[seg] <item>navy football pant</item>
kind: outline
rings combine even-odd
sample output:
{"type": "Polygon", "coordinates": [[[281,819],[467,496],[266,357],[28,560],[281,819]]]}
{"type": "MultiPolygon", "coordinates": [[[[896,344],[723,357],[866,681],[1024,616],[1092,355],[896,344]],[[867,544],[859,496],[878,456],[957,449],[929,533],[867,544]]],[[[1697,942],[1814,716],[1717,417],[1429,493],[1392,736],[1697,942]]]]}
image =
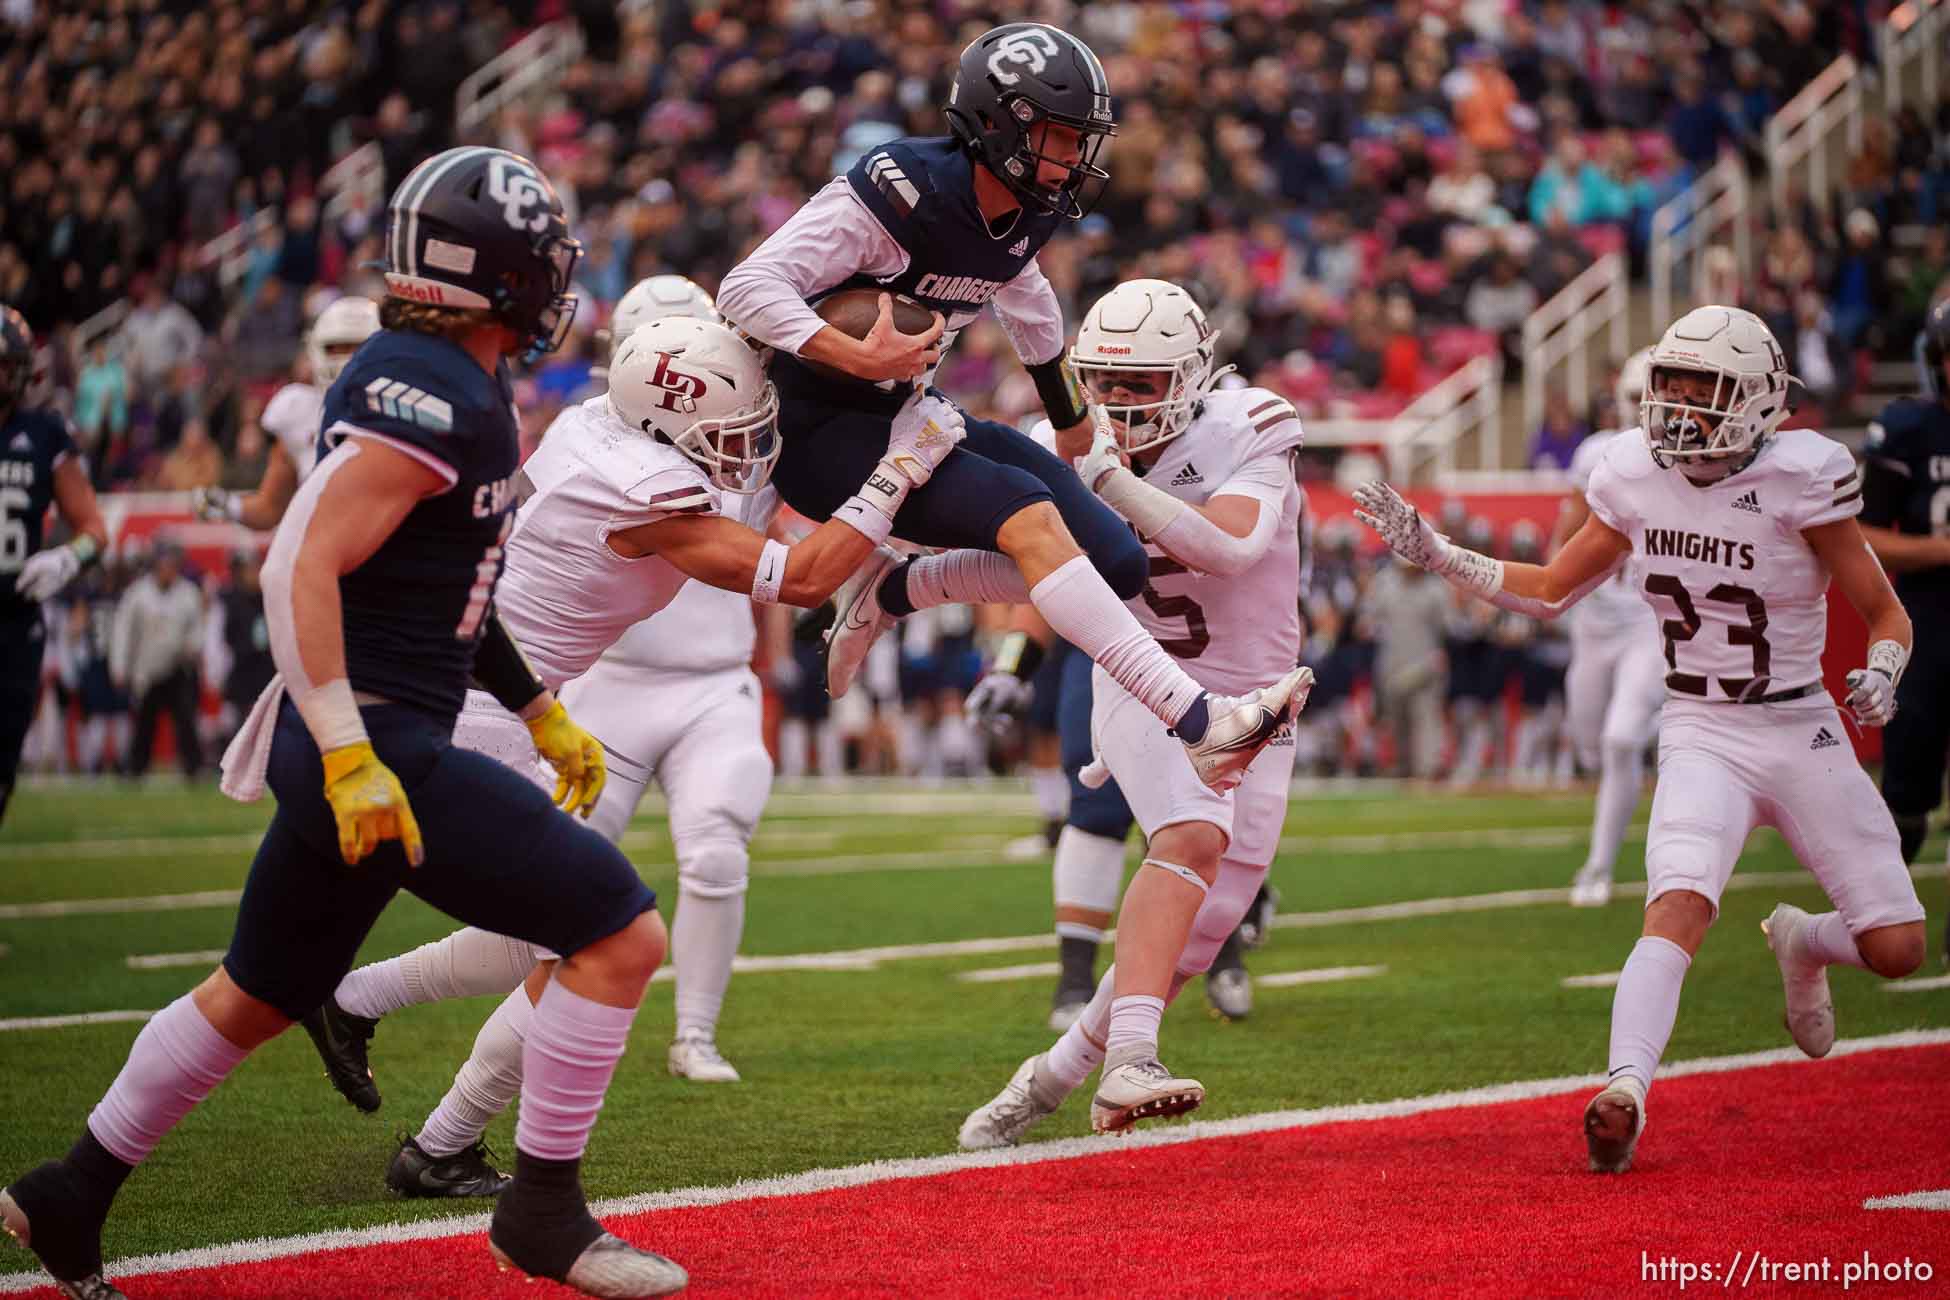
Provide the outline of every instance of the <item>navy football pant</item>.
{"type": "Polygon", "coordinates": [[[1061,759],[1071,792],[1067,824],[1092,835],[1123,841],[1133,824],[1132,813],[1114,778],[1097,788],[1091,789],[1078,780],[1078,772],[1092,761],[1091,716],[1093,701],[1092,673],[1094,666],[1089,656],[1066,646],[1057,708],[1061,759]]]}
{"type": "MultiPolygon", "coordinates": [[[[1148,579],[1148,559],[1135,534],[1123,520],[1087,490],[1069,466],[1027,436],[1001,423],[969,418],[964,439],[933,473],[928,483],[910,493],[894,523],[893,536],[924,547],[998,550],[995,537],[1003,524],[1021,510],[1045,500],[1054,503],[1074,539],[1120,600],[1135,599],[1148,579]]],[[[772,480],[789,506],[812,519],[825,520],[857,491],[884,453],[897,402],[880,395],[841,401],[794,362],[774,362],[773,375],[780,389],[782,452],[772,480]]]]}
{"type": "MultiPolygon", "coordinates": [[[[1935,628],[1919,621],[1916,629],[1917,657],[1909,664],[1897,689],[1897,712],[1884,730],[1882,791],[1889,808],[1898,819],[1923,819],[1945,798],[1946,757],[1950,757],[1950,655],[1935,628]]],[[[1920,834],[1911,833],[1920,846],[1920,834]]]]}
{"type": "Polygon", "coordinates": [[[238,987],[296,1020],[324,1003],[353,964],[359,946],[396,891],[404,888],[458,921],[569,955],[622,929],[655,905],[655,897],[618,848],[554,806],[546,792],[497,760],[450,744],[451,724],[401,705],[361,709],[376,755],[399,777],[422,832],[426,861],[413,869],[397,841],[387,841],[355,867],[340,857],[335,820],[324,797],[321,757],[293,704],[286,699],[279,715],[268,775],[279,804],[247,879],[225,968],[238,987]]]}

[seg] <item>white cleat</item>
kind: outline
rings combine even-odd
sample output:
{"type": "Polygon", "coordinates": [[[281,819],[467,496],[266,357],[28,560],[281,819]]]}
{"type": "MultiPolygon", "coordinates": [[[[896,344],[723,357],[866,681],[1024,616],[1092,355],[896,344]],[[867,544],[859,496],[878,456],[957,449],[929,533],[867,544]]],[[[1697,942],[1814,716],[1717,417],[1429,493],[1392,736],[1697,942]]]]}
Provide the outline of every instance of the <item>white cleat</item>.
{"type": "Polygon", "coordinates": [[[669,1074],[697,1082],[716,1083],[734,1083],[742,1081],[739,1073],[720,1053],[712,1040],[694,1036],[676,1038],[669,1046],[667,1058],[669,1074]]]}
{"type": "Polygon", "coordinates": [[[1645,1093],[1635,1076],[1625,1075],[1615,1080],[1591,1099],[1586,1108],[1583,1120],[1591,1172],[1622,1173],[1629,1169],[1645,1123],[1645,1093]]]}
{"type": "Polygon", "coordinates": [[[903,558],[884,543],[838,588],[833,598],[837,613],[827,636],[827,683],[830,696],[837,700],[847,692],[860,670],[874,642],[899,620],[885,613],[877,600],[877,589],[888,572],[903,558]]]}
{"type": "Polygon", "coordinates": [[[1208,974],[1205,989],[1208,1002],[1215,1013],[1227,1020],[1235,1021],[1245,1019],[1250,1015],[1253,1004],[1253,987],[1250,973],[1243,967],[1233,967],[1208,974]]]}
{"type": "Polygon", "coordinates": [[[1209,695],[1207,699],[1209,722],[1205,735],[1196,743],[1184,742],[1187,755],[1202,783],[1222,793],[1236,787],[1255,758],[1303,708],[1315,678],[1310,668],[1297,667],[1274,683],[1238,697],[1209,695]]]}
{"type": "Polygon", "coordinates": [[[1092,1131],[1103,1133],[1121,1131],[1141,1120],[1179,1115],[1197,1108],[1204,1101],[1205,1089],[1197,1080],[1175,1077],[1159,1062],[1154,1044],[1134,1044],[1107,1054],[1092,1105],[1092,1131]]]}
{"type": "MultiPolygon", "coordinates": [[[[641,1249],[606,1232],[583,1250],[561,1281],[570,1288],[603,1300],[630,1300],[674,1294],[688,1285],[689,1275],[680,1265],[661,1255],[641,1249]]],[[[502,1270],[524,1272],[490,1237],[490,1250],[502,1270]]]]}
{"type": "Polygon", "coordinates": [[[1782,902],[1760,926],[1775,956],[1783,983],[1785,999],[1784,1023],[1797,1046],[1811,1058],[1821,1058],[1830,1052],[1836,1037],[1835,1019],[1825,966],[1814,963],[1794,952],[1796,935],[1811,919],[1804,910],[1782,902]]]}
{"type": "Polygon", "coordinates": [[[1089,999],[1083,998],[1060,1002],[1052,1007],[1047,1022],[1049,1028],[1058,1033],[1066,1032],[1081,1016],[1087,1008],[1089,999]]]}
{"type": "Polygon", "coordinates": [[[1575,908],[1595,908],[1607,906],[1611,898],[1613,885],[1611,871],[1600,869],[1587,863],[1575,875],[1569,889],[1569,905],[1575,908]]]}
{"type": "Polygon", "coordinates": [[[987,1150],[1013,1145],[1035,1124],[1059,1107],[1069,1092],[1056,1082],[1036,1079],[1036,1066],[1042,1058],[1040,1054],[1024,1061],[997,1096],[968,1115],[959,1132],[959,1146],[965,1150],[987,1150]]]}

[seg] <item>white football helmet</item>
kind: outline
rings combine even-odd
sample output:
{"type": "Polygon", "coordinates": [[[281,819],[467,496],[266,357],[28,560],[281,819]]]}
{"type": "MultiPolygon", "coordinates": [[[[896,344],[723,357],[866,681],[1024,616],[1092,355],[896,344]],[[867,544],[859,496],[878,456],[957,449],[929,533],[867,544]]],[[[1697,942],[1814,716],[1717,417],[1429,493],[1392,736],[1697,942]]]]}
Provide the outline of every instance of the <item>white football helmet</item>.
{"type": "Polygon", "coordinates": [[[381,328],[378,305],[369,298],[348,294],[334,300],[321,311],[305,337],[305,350],[310,363],[313,384],[322,389],[332,384],[361,344],[381,328]]]}
{"type": "Polygon", "coordinates": [[[1632,353],[1622,365],[1616,380],[1614,391],[1618,414],[1618,428],[1624,429],[1634,427],[1639,423],[1649,375],[1649,361],[1654,349],[1647,347],[1632,353]]]}
{"type": "Polygon", "coordinates": [[[1068,359],[1092,397],[1114,387],[1119,374],[1163,373],[1169,376],[1163,397],[1157,401],[1104,406],[1109,418],[1123,426],[1121,442],[1125,452],[1135,453],[1160,445],[1183,433],[1193,420],[1197,403],[1212,384],[1216,333],[1191,295],[1177,285],[1157,279],[1137,279],[1118,284],[1091,306],[1081,324],[1068,359]]]}
{"type": "Polygon", "coordinates": [[[740,494],[756,493],[767,484],[780,451],[778,396],[752,349],[727,325],[686,316],[668,316],[637,327],[622,343],[611,365],[608,401],[613,413],[626,424],[664,440],[698,464],[718,488],[740,494]]]}
{"type": "Polygon", "coordinates": [[[1640,421],[1655,462],[1665,469],[1684,462],[1697,471],[1708,465],[1721,466],[1730,474],[1745,464],[1789,414],[1788,389],[1791,380],[1781,348],[1764,322],[1750,311],[1722,306],[1697,307],[1672,324],[1652,351],[1640,421]],[[1667,396],[1666,381],[1674,375],[1703,375],[1712,381],[1711,396],[1687,401],[1667,396]]]}
{"type": "MultiPolygon", "coordinates": [[[[718,322],[723,320],[711,295],[687,277],[674,274],[660,274],[640,280],[618,300],[606,329],[598,331],[598,350],[606,363],[612,363],[623,342],[641,325],[670,316],[680,316],[718,322]]],[[[596,378],[602,378],[604,366],[593,369],[596,378]]]]}

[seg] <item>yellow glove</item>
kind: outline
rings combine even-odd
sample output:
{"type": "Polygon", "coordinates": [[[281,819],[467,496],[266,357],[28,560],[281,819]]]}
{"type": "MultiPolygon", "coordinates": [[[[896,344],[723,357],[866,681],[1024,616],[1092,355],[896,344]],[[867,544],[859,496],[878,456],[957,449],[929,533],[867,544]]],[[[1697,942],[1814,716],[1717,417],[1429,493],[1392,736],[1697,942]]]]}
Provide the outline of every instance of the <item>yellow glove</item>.
{"type": "Polygon", "coordinates": [[[606,781],[606,769],[602,746],[595,738],[572,721],[560,702],[556,700],[544,713],[526,721],[539,754],[558,774],[558,785],[553,799],[564,811],[587,818],[597,803],[606,781]]]}
{"type": "Polygon", "coordinates": [[[323,753],[322,760],[325,779],[324,792],[337,824],[341,854],[346,863],[355,865],[387,839],[399,839],[410,863],[417,868],[425,858],[420,830],[398,777],[378,759],[370,743],[362,741],[323,753]]]}

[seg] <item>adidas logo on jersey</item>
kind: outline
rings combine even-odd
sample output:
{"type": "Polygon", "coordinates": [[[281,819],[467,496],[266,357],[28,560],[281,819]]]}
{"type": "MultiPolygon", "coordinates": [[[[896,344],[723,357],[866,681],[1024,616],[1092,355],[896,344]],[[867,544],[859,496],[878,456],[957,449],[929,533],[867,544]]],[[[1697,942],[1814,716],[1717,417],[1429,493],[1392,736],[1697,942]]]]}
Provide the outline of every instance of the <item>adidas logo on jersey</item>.
{"type": "Polygon", "coordinates": [[[25,432],[17,432],[9,444],[9,449],[16,452],[33,450],[33,439],[25,432]]]}
{"type": "Polygon", "coordinates": [[[1762,513],[1760,505],[1757,499],[1757,489],[1751,489],[1735,499],[1731,504],[1732,508],[1758,515],[1762,513]]]}
{"type": "Polygon", "coordinates": [[[1186,486],[1202,484],[1204,480],[1202,475],[1197,471],[1194,465],[1188,462],[1169,482],[1169,486],[1186,486]]]}
{"type": "Polygon", "coordinates": [[[1841,742],[1825,726],[1819,729],[1810,746],[1811,751],[1839,746],[1841,742]]]}
{"type": "Polygon", "coordinates": [[[1024,236],[1008,249],[1008,256],[1020,256],[1027,252],[1029,241],[1027,236],[1024,236]]]}

